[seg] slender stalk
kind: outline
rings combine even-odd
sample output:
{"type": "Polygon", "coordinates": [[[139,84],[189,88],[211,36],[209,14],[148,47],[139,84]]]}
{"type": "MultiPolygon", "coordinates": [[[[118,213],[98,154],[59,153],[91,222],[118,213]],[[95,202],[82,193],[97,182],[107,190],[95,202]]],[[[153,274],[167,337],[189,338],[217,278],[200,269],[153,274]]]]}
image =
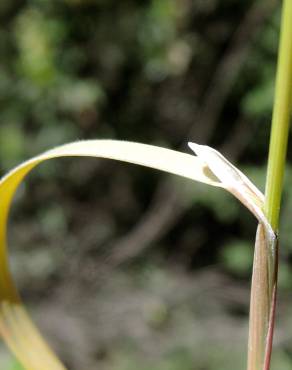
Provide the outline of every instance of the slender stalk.
{"type": "Polygon", "coordinates": [[[278,65],[275,92],[274,105],[270,143],[267,174],[266,185],[266,194],[265,209],[266,215],[274,230],[278,229],[279,214],[282,190],[283,179],[289,128],[289,120],[291,111],[292,93],[292,0],[284,0],[283,5],[278,65]]]}
{"type": "MultiPolygon", "coordinates": [[[[289,128],[289,120],[291,111],[292,93],[292,0],[284,0],[283,4],[278,62],[270,143],[264,209],[266,216],[276,235],[278,228],[280,207],[289,128]]],[[[271,357],[275,309],[277,285],[278,251],[278,241],[263,231],[262,224],[258,229],[255,250],[251,295],[248,354],[248,370],[269,370],[271,357]]]]}

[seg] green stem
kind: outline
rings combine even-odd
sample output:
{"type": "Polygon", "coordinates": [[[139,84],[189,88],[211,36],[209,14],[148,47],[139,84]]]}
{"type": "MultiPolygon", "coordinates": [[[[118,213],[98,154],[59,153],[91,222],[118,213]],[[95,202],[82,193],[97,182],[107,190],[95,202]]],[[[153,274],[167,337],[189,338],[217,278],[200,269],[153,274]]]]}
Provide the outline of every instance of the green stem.
{"type": "Polygon", "coordinates": [[[282,191],[284,171],[287,145],[289,128],[289,121],[291,109],[292,93],[292,0],[284,0],[283,5],[278,63],[275,92],[274,105],[270,143],[267,175],[266,184],[266,194],[265,209],[267,217],[275,232],[278,228],[280,206],[282,191]]]}

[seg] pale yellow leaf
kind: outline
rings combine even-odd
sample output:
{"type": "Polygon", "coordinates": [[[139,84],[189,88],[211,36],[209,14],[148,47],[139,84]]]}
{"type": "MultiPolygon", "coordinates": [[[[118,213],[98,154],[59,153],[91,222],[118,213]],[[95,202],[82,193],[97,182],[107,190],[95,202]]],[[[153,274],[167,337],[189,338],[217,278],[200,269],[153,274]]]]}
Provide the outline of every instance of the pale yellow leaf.
{"type": "Polygon", "coordinates": [[[145,166],[167,172],[210,185],[224,188],[232,193],[252,211],[260,220],[261,216],[260,211],[263,200],[263,196],[249,180],[223,157],[213,149],[192,144],[192,148],[197,152],[198,157],[159,147],[143,144],[124,141],[110,140],[91,140],[76,142],[64,145],[48,151],[25,162],[11,171],[0,180],[0,331],[7,344],[17,357],[26,370],[64,370],[64,367],[47,345],[30,319],[23,306],[13,282],[9,269],[6,244],[6,231],[8,214],[15,191],[25,176],[36,166],[46,160],[61,157],[87,156],[92,157],[107,158],[145,166]]]}

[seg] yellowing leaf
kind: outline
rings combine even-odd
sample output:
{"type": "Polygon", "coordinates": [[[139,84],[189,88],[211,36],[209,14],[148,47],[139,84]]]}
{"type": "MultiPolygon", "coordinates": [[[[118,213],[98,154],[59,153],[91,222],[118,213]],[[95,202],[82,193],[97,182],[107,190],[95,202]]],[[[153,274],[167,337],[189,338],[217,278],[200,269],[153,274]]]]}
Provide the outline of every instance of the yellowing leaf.
{"type": "Polygon", "coordinates": [[[262,211],[263,196],[255,186],[238,170],[219,153],[211,148],[193,144],[189,145],[199,156],[194,156],[167,149],[149,145],[124,141],[108,140],[90,140],[67,144],[48,151],[23,163],[11,171],[0,180],[0,332],[7,344],[22,364],[26,370],[64,370],[65,368],[49,348],[30,319],[22,304],[9,270],[7,255],[6,236],[7,220],[12,199],[17,188],[25,176],[36,166],[46,160],[61,157],[86,156],[112,159],[137,164],[167,172],[210,185],[224,188],[238,198],[263,224],[268,225],[262,211]]]}

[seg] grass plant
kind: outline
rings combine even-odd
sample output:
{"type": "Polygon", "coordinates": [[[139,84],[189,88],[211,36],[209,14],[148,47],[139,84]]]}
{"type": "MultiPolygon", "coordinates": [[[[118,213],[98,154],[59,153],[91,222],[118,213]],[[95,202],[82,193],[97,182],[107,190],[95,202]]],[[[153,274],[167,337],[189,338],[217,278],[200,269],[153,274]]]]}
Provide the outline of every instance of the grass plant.
{"type": "Polygon", "coordinates": [[[87,156],[117,160],[144,166],[175,174],[210,186],[221,187],[232,194],[255,216],[259,223],[255,245],[255,252],[251,293],[249,342],[248,347],[248,370],[269,370],[271,357],[277,282],[278,254],[278,227],[285,159],[288,137],[292,95],[292,0],[284,0],[275,98],[265,197],[244,174],[219,153],[210,147],[189,143],[196,156],[150,145],[116,140],[93,140],[70,143],[50,150],[19,165],[0,180],[0,333],[25,370],[65,370],[64,366],[49,347],[29,317],[14,284],[8,265],[6,236],[7,230],[7,221],[12,200],[19,185],[29,172],[44,161],[61,157],[87,156]]]}

